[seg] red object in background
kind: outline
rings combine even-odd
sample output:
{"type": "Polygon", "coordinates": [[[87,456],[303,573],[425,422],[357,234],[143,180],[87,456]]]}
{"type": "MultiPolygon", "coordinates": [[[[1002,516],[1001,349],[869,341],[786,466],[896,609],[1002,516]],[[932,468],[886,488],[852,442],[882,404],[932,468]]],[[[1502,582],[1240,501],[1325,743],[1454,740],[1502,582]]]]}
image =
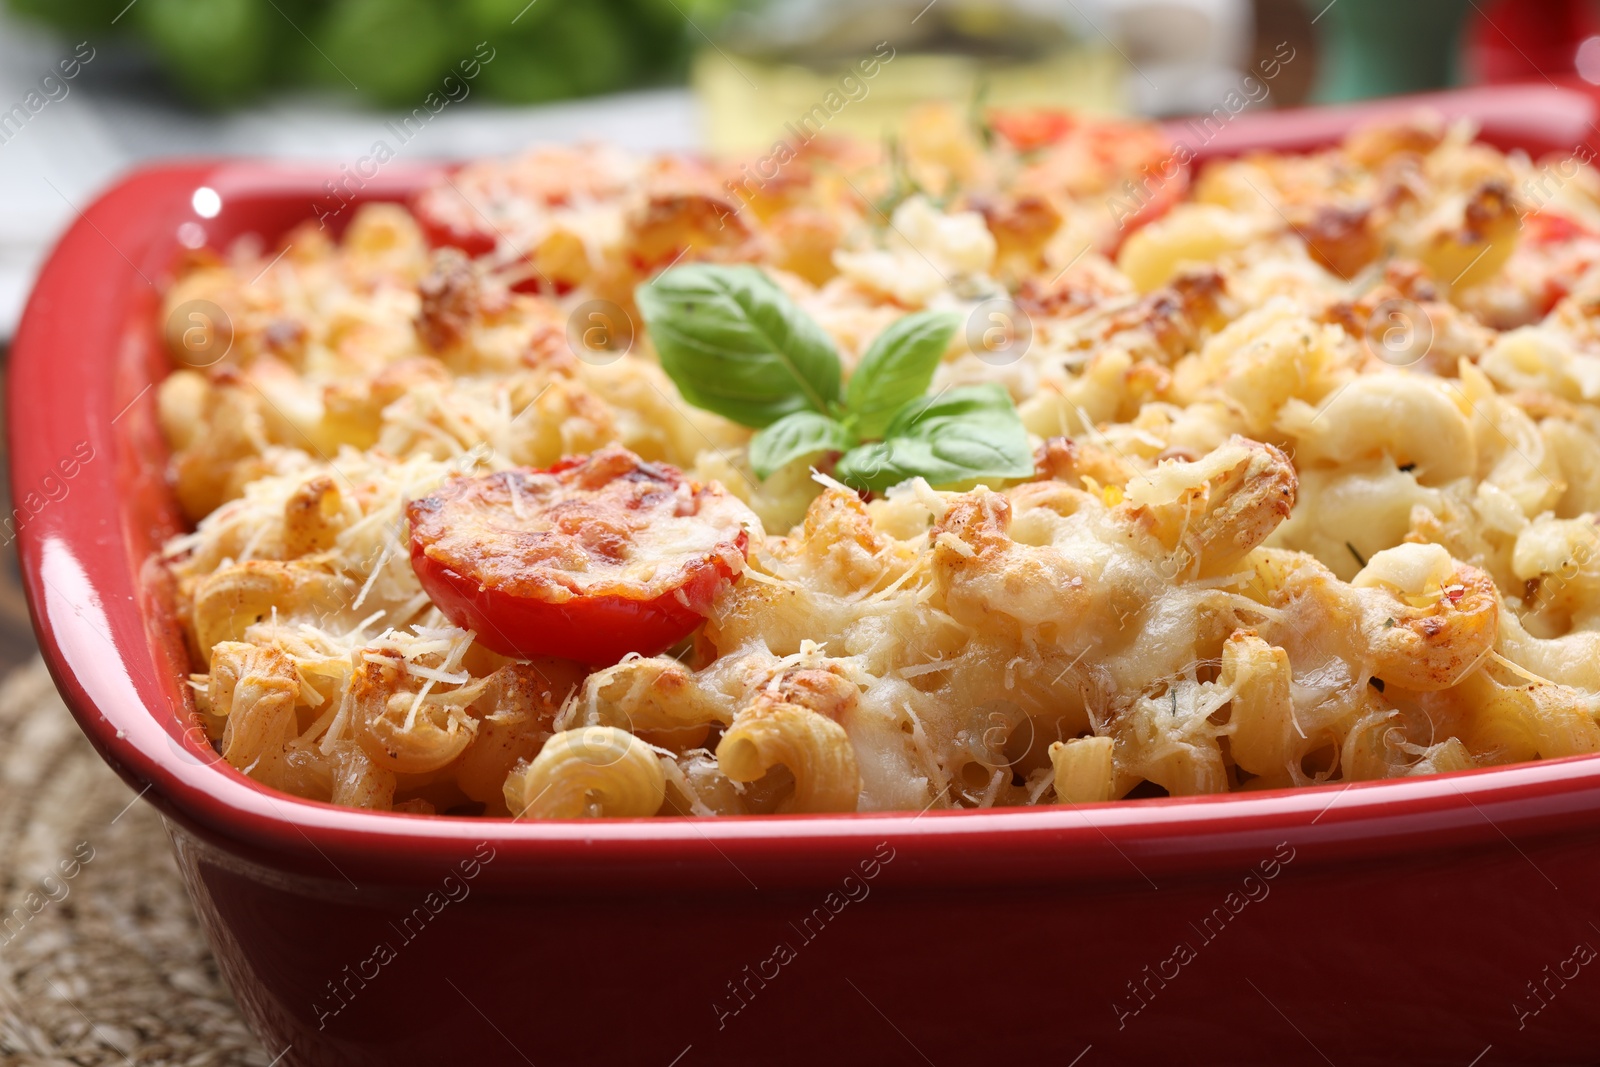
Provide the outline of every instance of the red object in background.
{"type": "MultiPolygon", "coordinates": [[[[169,370],[158,334],[159,285],[181,252],[179,224],[202,224],[218,247],[248,231],[273,239],[310,214],[326,172],[259,164],[188,164],[139,171],[100,198],[60,242],[42,271],[11,353],[9,405],[13,485],[21,501],[87,447],[94,457],[19,527],[23,576],[45,660],[81,726],[105,759],[168,818],[179,864],[228,982],[268,1051],[287,1067],[437,1064],[960,1064],[1005,1057],[1066,1063],[1425,1064],[1593,1062],[1593,995],[1570,985],[1593,969],[1592,887],[1600,881],[1600,758],[1586,757],[1423,778],[1287,791],[1022,810],[531,823],[397,815],[340,808],[277,794],[236,773],[190,732],[182,678],[190,666],[166,597],[141,579],[150,554],[178,527],[150,385],[169,370]],[[224,205],[214,220],[195,217],[191,194],[206,185],[224,205]]],[[[1513,137],[1505,115],[1524,114],[1535,154],[1593,137],[1594,98],[1545,86],[1427,98],[1459,114],[1494,105],[1499,144],[1513,137]]],[[[1342,111],[1242,115],[1205,152],[1303,146],[1309,130],[1334,139],[1355,115],[1413,111],[1415,99],[1342,111]]],[[[365,198],[406,201],[432,173],[389,169],[364,188],[365,198]]]]}
{"type": "Polygon", "coordinates": [[[1463,44],[1466,73],[1470,81],[1497,84],[1524,82],[1545,78],[1557,79],[1577,73],[1592,83],[1600,84],[1600,13],[1594,0],[1497,0],[1489,5],[1476,5],[1470,17],[1463,44]],[[1583,50],[1584,42],[1593,38],[1595,42],[1583,50]]]}

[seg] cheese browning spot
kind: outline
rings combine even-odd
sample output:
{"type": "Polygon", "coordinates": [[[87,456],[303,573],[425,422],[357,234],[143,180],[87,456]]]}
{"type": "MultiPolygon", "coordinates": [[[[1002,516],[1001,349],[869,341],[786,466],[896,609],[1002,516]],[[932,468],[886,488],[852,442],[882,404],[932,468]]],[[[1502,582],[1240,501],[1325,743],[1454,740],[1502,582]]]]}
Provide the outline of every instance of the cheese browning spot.
{"type": "Polygon", "coordinates": [[[514,656],[557,655],[593,663],[613,662],[628,652],[657,653],[686,636],[708,612],[713,598],[742,572],[750,529],[760,529],[757,518],[716,483],[694,483],[670,465],[649,463],[617,445],[583,457],[573,457],[547,470],[516,469],[456,479],[407,506],[413,567],[425,590],[452,621],[477,633],[481,643],[514,656]]]}

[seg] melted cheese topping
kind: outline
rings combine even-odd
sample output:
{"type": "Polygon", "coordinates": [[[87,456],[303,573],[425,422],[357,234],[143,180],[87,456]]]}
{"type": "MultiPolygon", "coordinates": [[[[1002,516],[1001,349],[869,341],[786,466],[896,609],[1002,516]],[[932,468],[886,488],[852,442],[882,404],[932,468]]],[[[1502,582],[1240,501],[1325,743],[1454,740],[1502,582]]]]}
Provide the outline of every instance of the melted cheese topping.
{"type": "Polygon", "coordinates": [[[414,538],[429,558],[479,583],[481,588],[558,603],[579,596],[619,596],[640,600],[655,599],[680,587],[697,567],[716,562],[731,576],[743,568],[738,535],[760,526],[753,513],[719,486],[689,483],[671,468],[646,464],[621,448],[607,448],[581,462],[548,472],[513,470],[450,482],[407,508],[414,538]]]}
{"type": "MultiPolygon", "coordinates": [[[[1600,751],[1600,331],[1600,180],[1587,168],[1505,156],[1440,123],[1367,130],[1324,152],[1213,163],[1182,201],[1131,235],[1106,220],[1109,196],[1127,219],[1178,196],[1149,176],[1153,133],[1082,122],[1058,144],[985,145],[960,115],[919,112],[897,158],[848,142],[806,145],[770,182],[752,182],[743,161],[634,158],[611,149],[549,149],[473,165],[419,204],[430,226],[466,230],[488,213],[496,248],[476,258],[429,246],[411,213],[391,204],[361,208],[338,245],[311,225],[288,236],[283,254],[246,243],[186,265],[166,301],[211,300],[229,313],[236,343],[218,365],[176,365],[159,392],[176,494],[195,526],[163,553],[196,654],[196,709],[228,760],[263,782],[303,796],[393,810],[510,815],[547,740],[595,725],[632,739],[628,767],[658,761],[663,815],[1033,804],[1356,781],[1600,751]],[[1003,383],[1038,448],[1035,479],[951,494],[914,480],[868,502],[801,460],[759,482],[747,463],[749,430],[688,406],[654,361],[648,335],[611,335],[609,349],[584,345],[595,300],[631,315],[633,287],[676,258],[758,263],[836,341],[847,376],[873,337],[910,308],[1012,309],[1032,326],[1027,351],[999,367],[960,330],[932,385],[1003,383]],[[666,591],[696,559],[744,571],[715,601],[685,660],[631,658],[605,670],[509,661],[449,624],[427,599],[407,558],[414,527],[439,559],[534,596],[666,591]],[[748,530],[748,563],[729,539],[748,530]]],[[[599,784],[576,807],[605,811],[599,784]]]]}

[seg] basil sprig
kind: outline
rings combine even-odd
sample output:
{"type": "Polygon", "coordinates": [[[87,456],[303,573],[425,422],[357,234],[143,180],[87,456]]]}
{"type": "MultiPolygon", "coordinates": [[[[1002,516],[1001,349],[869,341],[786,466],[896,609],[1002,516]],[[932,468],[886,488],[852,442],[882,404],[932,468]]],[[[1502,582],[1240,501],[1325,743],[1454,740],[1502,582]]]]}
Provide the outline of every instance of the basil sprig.
{"type": "Polygon", "coordinates": [[[846,484],[879,492],[918,475],[936,487],[966,488],[981,482],[1029,477],[1034,468],[1026,432],[1005,389],[995,384],[951,388],[936,397],[918,398],[900,408],[885,430],[883,440],[855,447],[841,458],[835,473],[846,484]]]}
{"type": "Polygon", "coordinates": [[[752,267],[696,264],[670,269],[636,290],[636,300],[667,374],[690,403],[757,430],[749,445],[750,464],[761,479],[793,461],[826,452],[841,452],[835,474],[854,488],[880,492],[919,475],[937,488],[965,488],[980,482],[1027,478],[1034,470],[1026,432],[1006,391],[998,385],[953,387],[931,397],[924,395],[961,319],[955,312],[927,310],[900,317],[872,341],[841,394],[841,362],[828,334],[760,271],[752,267]]]}
{"type": "Polygon", "coordinates": [[[765,427],[792,413],[807,411],[826,412],[839,399],[841,367],[830,338],[819,325],[791,302],[763,273],[752,267],[696,264],[669,270],[636,290],[636,302],[649,327],[663,368],[688,402],[749,427],[765,427]]]}

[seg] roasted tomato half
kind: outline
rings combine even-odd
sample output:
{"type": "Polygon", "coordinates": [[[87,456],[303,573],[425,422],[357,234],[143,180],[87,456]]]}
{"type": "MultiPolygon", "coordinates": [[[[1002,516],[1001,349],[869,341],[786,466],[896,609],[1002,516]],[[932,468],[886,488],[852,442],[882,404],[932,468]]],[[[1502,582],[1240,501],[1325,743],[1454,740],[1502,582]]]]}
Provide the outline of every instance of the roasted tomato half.
{"type": "Polygon", "coordinates": [[[439,184],[426,189],[415,197],[411,206],[413,214],[431,247],[456,247],[473,257],[487,254],[497,247],[497,237],[491,228],[491,224],[455,184],[439,184]]]}
{"type": "Polygon", "coordinates": [[[1026,109],[993,110],[989,117],[991,127],[1024,153],[1034,151],[1065,139],[1082,121],[1075,114],[1063,110],[1046,108],[1026,109]]]}
{"type": "Polygon", "coordinates": [[[1158,125],[1087,117],[1052,109],[991,110],[989,117],[992,127],[1018,151],[1027,155],[1029,161],[1015,182],[1018,192],[1059,192],[1076,201],[1096,203],[1096,214],[1107,218],[1097,226],[1099,249],[1111,255],[1134,230],[1165,214],[1186,193],[1190,178],[1188,157],[1158,125]]]}
{"type": "Polygon", "coordinates": [[[1569,217],[1547,211],[1537,211],[1523,216],[1524,242],[1536,245],[1560,244],[1579,238],[1592,238],[1597,235],[1583,224],[1569,217]]]}
{"type": "Polygon", "coordinates": [[[646,462],[625,449],[614,445],[585,457],[570,458],[547,470],[517,469],[451,480],[433,494],[409,503],[412,565],[425,591],[452,622],[475,631],[484,646],[515,657],[556,656],[595,665],[611,665],[630,652],[654,656],[685,637],[705,618],[716,595],[742,573],[750,529],[759,528],[754,514],[717,484],[697,484],[669,465],[646,462]]]}

